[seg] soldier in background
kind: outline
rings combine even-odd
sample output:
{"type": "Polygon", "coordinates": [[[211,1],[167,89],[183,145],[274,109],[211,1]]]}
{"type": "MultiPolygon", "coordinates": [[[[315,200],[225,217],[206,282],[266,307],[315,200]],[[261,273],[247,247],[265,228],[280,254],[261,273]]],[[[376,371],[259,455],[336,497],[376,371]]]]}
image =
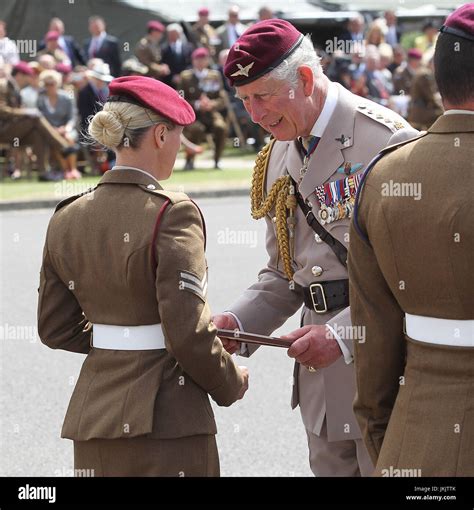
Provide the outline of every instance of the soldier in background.
{"type": "Polygon", "coordinates": [[[403,64],[396,68],[393,74],[394,94],[410,94],[412,83],[417,71],[420,67],[422,58],[422,54],[420,50],[413,48],[408,51],[406,64],[403,64]]]}
{"type": "MultiPolygon", "coordinates": [[[[192,142],[196,144],[202,143],[207,133],[212,134],[214,146],[214,168],[220,169],[219,161],[224,148],[227,131],[227,124],[219,111],[225,108],[224,88],[220,73],[216,70],[210,69],[209,51],[205,48],[198,48],[192,54],[193,69],[181,72],[179,88],[182,92],[184,97],[192,106],[196,114],[196,121],[184,130],[185,136],[192,142]]],[[[194,156],[187,155],[185,169],[191,171],[194,167],[194,156]]]]}
{"type": "Polygon", "coordinates": [[[170,74],[170,67],[162,62],[162,41],[166,28],[162,23],[156,20],[152,20],[147,23],[147,35],[139,41],[135,49],[135,54],[140,63],[148,67],[150,76],[161,80],[170,74]]]}
{"type": "Polygon", "coordinates": [[[433,63],[433,50],[424,55],[423,59],[427,65],[422,65],[415,75],[410,90],[410,101],[408,107],[408,114],[407,119],[416,129],[423,130],[428,129],[433,123],[443,112],[443,107],[438,89],[435,81],[433,63]]]}
{"type": "Polygon", "coordinates": [[[198,46],[208,49],[211,59],[216,61],[216,47],[220,42],[215,30],[209,23],[209,9],[205,8],[201,8],[198,12],[198,20],[192,27],[192,31],[198,46]]]}

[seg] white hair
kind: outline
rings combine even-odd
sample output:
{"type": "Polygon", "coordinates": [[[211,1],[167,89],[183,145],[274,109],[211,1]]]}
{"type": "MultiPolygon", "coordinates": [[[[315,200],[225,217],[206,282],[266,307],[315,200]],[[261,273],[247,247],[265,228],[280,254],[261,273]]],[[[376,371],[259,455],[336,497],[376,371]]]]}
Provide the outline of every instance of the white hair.
{"type": "Polygon", "coordinates": [[[298,69],[300,66],[305,65],[312,69],[314,77],[317,78],[322,75],[323,71],[320,62],[320,58],[317,54],[313,46],[310,35],[308,33],[303,39],[300,45],[289,57],[285,59],[274,69],[264,76],[264,78],[269,79],[271,78],[280,81],[287,81],[293,88],[297,87],[299,78],[298,69]]]}
{"type": "Polygon", "coordinates": [[[182,26],[178,23],[170,23],[166,28],[166,29],[168,32],[172,31],[176,31],[180,33],[181,34],[183,34],[183,30],[182,26]]]}

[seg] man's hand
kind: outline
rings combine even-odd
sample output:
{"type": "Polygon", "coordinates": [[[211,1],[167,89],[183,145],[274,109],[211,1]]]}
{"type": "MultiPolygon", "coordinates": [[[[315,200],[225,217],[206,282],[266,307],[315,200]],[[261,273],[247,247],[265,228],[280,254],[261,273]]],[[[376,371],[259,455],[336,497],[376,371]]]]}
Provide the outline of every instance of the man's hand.
{"type": "Polygon", "coordinates": [[[287,352],[290,357],[295,358],[298,362],[307,367],[311,366],[316,369],[328,367],[338,359],[342,354],[340,347],[329,329],[324,325],[308,325],[296,330],[282,338],[294,341],[292,345],[287,352]]]}
{"type": "Polygon", "coordinates": [[[244,379],[243,382],[241,389],[237,398],[237,400],[238,400],[242,399],[248,389],[249,385],[249,373],[247,367],[243,366],[239,366],[239,370],[240,369],[244,379]]]}
{"type": "MultiPolygon", "coordinates": [[[[238,325],[234,317],[230,314],[224,314],[220,314],[213,317],[212,320],[218,329],[239,330],[238,325]]],[[[236,340],[231,340],[223,338],[221,342],[228,353],[233,354],[240,349],[240,343],[236,340]]]]}

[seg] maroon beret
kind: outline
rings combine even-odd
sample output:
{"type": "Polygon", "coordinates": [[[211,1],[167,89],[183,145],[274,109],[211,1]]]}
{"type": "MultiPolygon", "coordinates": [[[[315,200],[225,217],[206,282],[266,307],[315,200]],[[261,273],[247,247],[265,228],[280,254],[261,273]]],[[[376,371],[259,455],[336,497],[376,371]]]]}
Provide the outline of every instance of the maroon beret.
{"type": "Polygon", "coordinates": [[[209,15],[209,11],[210,12],[208,8],[203,7],[198,10],[198,15],[201,16],[205,16],[209,15]]]}
{"type": "Polygon", "coordinates": [[[416,48],[411,48],[413,49],[408,50],[407,57],[410,59],[416,59],[421,60],[423,56],[422,51],[416,48]]]}
{"type": "Polygon", "coordinates": [[[271,19],[255,23],[252,27],[245,31],[230,49],[224,69],[224,73],[232,86],[239,86],[247,84],[259,78],[274,69],[294,52],[300,45],[304,37],[291,23],[280,19],[271,19]]]}
{"type": "Polygon", "coordinates": [[[189,125],[195,121],[195,114],[190,104],[176,91],[167,85],[153,78],[140,76],[126,76],[113,79],[109,85],[109,97],[107,101],[123,101],[138,105],[149,109],[179,125],[189,125]]]}
{"type": "Polygon", "coordinates": [[[58,40],[60,36],[60,33],[56,31],[49,31],[46,33],[45,40],[47,42],[53,40],[58,40]]]}
{"type": "Polygon", "coordinates": [[[147,27],[148,31],[155,30],[161,32],[165,32],[165,27],[160,21],[156,20],[152,20],[147,23],[147,27]]]}
{"type": "Polygon", "coordinates": [[[191,55],[192,59],[202,58],[209,57],[209,53],[210,54],[208,49],[203,47],[201,47],[194,50],[191,55]]]}
{"type": "Polygon", "coordinates": [[[474,42],[474,3],[467,3],[457,9],[448,16],[440,30],[440,32],[454,35],[474,42]]]}
{"type": "Polygon", "coordinates": [[[62,74],[67,74],[71,72],[72,71],[72,67],[70,64],[59,62],[61,63],[57,63],[54,69],[62,74]]]}
{"type": "Polygon", "coordinates": [[[30,67],[28,63],[24,61],[19,61],[18,63],[14,65],[12,70],[17,73],[21,73],[26,75],[31,76],[34,74],[34,70],[30,67]]]}

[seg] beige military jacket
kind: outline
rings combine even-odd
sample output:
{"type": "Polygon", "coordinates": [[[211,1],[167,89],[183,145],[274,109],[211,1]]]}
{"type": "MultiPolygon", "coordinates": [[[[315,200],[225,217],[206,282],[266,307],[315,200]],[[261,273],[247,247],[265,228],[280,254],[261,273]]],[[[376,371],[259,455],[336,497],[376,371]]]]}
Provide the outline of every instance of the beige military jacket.
{"type": "Polygon", "coordinates": [[[163,75],[163,71],[161,62],[162,58],[162,53],[160,44],[155,43],[146,37],[143,37],[137,44],[135,48],[135,54],[140,63],[148,67],[150,76],[160,79],[163,75]]]}
{"type": "Polygon", "coordinates": [[[365,342],[356,344],[355,361],[357,380],[357,396],[354,407],[366,445],[379,474],[382,468],[420,468],[419,476],[474,476],[474,379],[473,375],[474,351],[472,347],[442,345],[413,341],[404,332],[404,314],[462,321],[474,319],[474,275],[472,268],[474,245],[474,223],[472,213],[474,142],[474,115],[453,113],[440,116],[424,136],[399,147],[382,157],[370,172],[362,189],[357,217],[358,230],[351,224],[351,247],[349,258],[351,311],[354,324],[366,329],[365,342]]]}
{"type": "Polygon", "coordinates": [[[183,71],[180,75],[179,89],[181,90],[184,98],[192,105],[195,110],[197,120],[201,120],[208,121],[212,119],[213,113],[225,109],[224,89],[221,76],[217,70],[207,69],[206,75],[200,79],[196,74],[193,69],[183,71]],[[197,103],[203,94],[215,102],[214,110],[209,111],[202,111],[197,107],[197,103]]]}
{"type": "Polygon", "coordinates": [[[216,433],[215,422],[207,393],[220,405],[228,406],[236,400],[242,383],[241,373],[216,337],[207,300],[207,271],[204,247],[203,221],[198,209],[184,193],[165,192],[153,177],[136,169],[114,169],[105,174],[94,191],[68,199],[59,205],[48,226],[40,279],[38,313],[38,328],[41,341],[52,348],[87,354],[68,408],[61,436],[79,441],[97,438],[123,438],[144,435],[167,438],[216,433]],[[167,350],[121,351],[92,348],[94,324],[132,326],[162,323],[167,350]],[[184,274],[201,282],[188,288],[180,284],[184,274]],[[170,202],[164,213],[158,230],[154,233],[159,211],[168,198],[170,202]]]}
{"type": "MultiPolygon", "coordinates": [[[[314,232],[308,225],[302,212],[298,206],[295,238],[294,279],[296,286],[292,289],[284,273],[278,250],[275,225],[270,214],[265,218],[267,224],[266,247],[269,257],[267,266],[260,271],[257,282],[244,292],[228,310],[235,314],[241,322],[244,330],[268,335],[279,327],[303,305],[302,287],[308,287],[311,283],[348,278],[347,270],[339,261],[329,246],[316,240],[314,232]]],[[[315,194],[315,188],[329,181],[335,181],[346,177],[340,170],[347,162],[361,174],[369,162],[382,148],[396,140],[412,137],[418,134],[397,114],[379,105],[354,95],[338,84],[333,84],[338,90],[337,103],[299,188],[303,198],[311,202],[314,215],[318,216],[319,204],[315,194]]],[[[313,373],[296,365],[292,402],[293,407],[300,404],[304,424],[309,431],[319,435],[326,415],[329,440],[342,440],[360,437],[360,431],[353,414],[352,405],[355,393],[355,382],[353,364],[347,364],[342,356],[331,366],[313,373]]],[[[270,156],[266,185],[267,193],[277,178],[288,173],[298,182],[302,165],[302,155],[296,142],[282,142],[276,141],[270,156]]],[[[352,353],[353,343],[350,328],[350,309],[335,310],[325,314],[317,314],[304,307],[302,320],[304,324],[331,324],[352,353]]],[[[350,220],[345,218],[324,226],[333,236],[348,247],[349,243],[348,233],[350,220]]]]}

